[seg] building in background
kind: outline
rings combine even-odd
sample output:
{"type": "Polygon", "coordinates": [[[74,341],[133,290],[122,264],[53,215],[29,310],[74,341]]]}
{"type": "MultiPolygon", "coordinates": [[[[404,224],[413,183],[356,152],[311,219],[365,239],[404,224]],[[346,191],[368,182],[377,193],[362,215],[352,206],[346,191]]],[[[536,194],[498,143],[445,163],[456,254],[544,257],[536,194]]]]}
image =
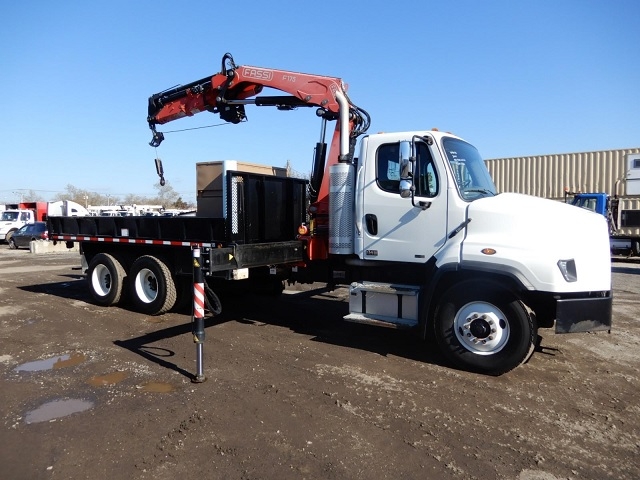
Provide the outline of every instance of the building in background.
{"type": "Polygon", "coordinates": [[[499,192],[513,192],[537,196],[561,201],[565,201],[565,192],[578,193],[605,193],[612,200],[613,208],[609,210],[609,219],[613,235],[633,239],[635,251],[640,252],[640,147],[624,149],[571,153],[539,155],[535,156],[492,159],[484,160],[499,192]]]}

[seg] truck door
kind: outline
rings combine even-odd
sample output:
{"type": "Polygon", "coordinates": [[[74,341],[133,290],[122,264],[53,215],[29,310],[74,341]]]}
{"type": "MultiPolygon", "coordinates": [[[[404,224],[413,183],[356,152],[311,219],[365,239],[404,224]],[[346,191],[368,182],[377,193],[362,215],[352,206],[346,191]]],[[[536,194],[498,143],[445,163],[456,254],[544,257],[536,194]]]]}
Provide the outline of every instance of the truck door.
{"type": "Polygon", "coordinates": [[[400,141],[384,143],[384,135],[372,140],[370,136],[366,147],[367,155],[358,174],[360,187],[361,202],[356,209],[356,216],[361,229],[362,241],[356,242],[356,252],[362,259],[424,263],[445,244],[447,228],[446,176],[442,174],[441,161],[437,149],[433,149],[423,142],[418,142],[414,175],[415,195],[415,207],[410,198],[402,198],[399,193],[400,175],[400,141]]]}

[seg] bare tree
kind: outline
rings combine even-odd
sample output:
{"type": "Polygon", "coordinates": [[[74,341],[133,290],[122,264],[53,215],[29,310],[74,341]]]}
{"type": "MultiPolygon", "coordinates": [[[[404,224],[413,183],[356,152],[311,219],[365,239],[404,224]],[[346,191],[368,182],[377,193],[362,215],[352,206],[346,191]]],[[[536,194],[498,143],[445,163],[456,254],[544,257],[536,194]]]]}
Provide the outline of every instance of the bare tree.
{"type": "Polygon", "coordinates": [[[90,203],[94,204],[99,203],[98,198],[98,194],[93,193],[76,187],[70,184],[65,187],[65,191],[56,195],[53,199],[54,201],[58,200],[70,200],[83,205],[90,203]]]}
{"type": "MultiPolygon", "coordinates": [[[[135,194],[128,194],[123,197],[108,194],[101,194],[82,189],[69,184],[65,187],[65,191],[56,195],[52,200],[70,200],[85,206],[94,205],[139,205],[152,204],[161,205],[165,208],[177,208],[184,209],[193,208],[194,205],[186,203],[168,182],[163,187],[158,182],[154,186],[158,194],[154,197],[135,194]]],[[[27,197],[33,201],[38,201],[38,198],[30,193],[27,197]]]]}
{"type": "Polygon", "coordinates": [[[154,185],[157,190],[157,195],[156,202],[161,205],[165,208],[173,208],[176,202],[180,197],[180,196],[167,181],[163,187],[159,182],[154,185]]]}
{"type": "Polygon", "coordinates": [[[12,193],[17,196],[19,196],[20,202],[37,202],[46,201],[44,197],[40,194],[38,194],[35,190],[31,189],[25,190],[27,189],[20,189],[12,193]]]}
{"type": "Polygon", "coordinates": [[[123,198],[123,203],[127,205],[138,205],[153,204],[155,203],[155,199],[151,197],[144,196],[135,194],[128,194],[123,198]]]}

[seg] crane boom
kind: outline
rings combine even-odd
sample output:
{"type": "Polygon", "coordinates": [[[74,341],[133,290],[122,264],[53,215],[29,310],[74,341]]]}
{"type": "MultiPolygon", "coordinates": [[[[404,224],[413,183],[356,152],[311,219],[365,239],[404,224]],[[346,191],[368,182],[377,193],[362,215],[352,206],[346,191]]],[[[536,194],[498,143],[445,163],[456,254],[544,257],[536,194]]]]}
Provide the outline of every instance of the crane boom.
{"type": "MultiPolygon", "coordinates": [[[[252,66],[236,66],[231,55],[228,53],[223,56],[221,71],[203,79],[169,89],[153,95],[149,98],[148,115],[148,123],[153,133],[152,146],[158,146],[164,138],[161,132],[156,132],[156,125],[161,125],[186,116],[191,116],[204,111],[220,114],[221,119],[233,123],[239,123],[245,120],[244,105],[253,104],[260,106],[274,106],[281,110],[288,110],[299,107],[319,107],[318,115],[329,120],[336,119],[341,111],[340,96],[348,100],[346,95],[347,87],[340,78],[252,66]],[[276,89],[291,94],[288,96],[273,96],[257,97],[265,87],[276,89]]],[[[347,117],[348,121],[357,120],[362,114],[347,117]]],[[[350,104],[347,110],[362,111],[350,104]]]]}
{"type": "MultiPolygon", "coordinates": [[[[149,99],[147,120],[153,135],[150,145],[157,148],[164,139],[163,133],[157,131],[156,126],[205,111],[219,115],[222,120],[236,124],[246,120],[244,105],[252,104],[258,106],[273,106],[281,110],[290,110],[300,107],[317,107],[316,115],[322,118],[324,130],[327,121],[337,120],[327,166],[340,162],[351,162],[357,137],[367,131],[371,119],[367,112],[352,104],[346,93],[348,87],[341,78],[252,66],[237,66],[230,53],[223,55],[220,72],[185,85],[176,86],[153,95],[149,99]],[[276,96],[258,96],[265,87],[284,92],[290,95],[276,96]]],[[[316,157],[311,180],[312,198],[324,197],[329,190],[324,181],[326,147],[325,143],[317,143],[316,157]]]]}

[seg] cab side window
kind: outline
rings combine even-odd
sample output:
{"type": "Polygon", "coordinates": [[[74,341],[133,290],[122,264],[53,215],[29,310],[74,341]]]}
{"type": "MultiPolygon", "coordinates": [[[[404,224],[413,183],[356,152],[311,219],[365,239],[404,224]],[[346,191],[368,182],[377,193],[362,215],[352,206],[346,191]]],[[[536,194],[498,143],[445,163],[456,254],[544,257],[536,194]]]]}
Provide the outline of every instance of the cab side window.
{"type": "MultiPolygon", "coordinates": [[[[384,191],[395,193],[399,193],[400,173],[400,169],[399,152],[400,148],[399,143],[381,145],[378,149],[376,159],[377,184],[384,191]]],[[[416,196],[426,197],[431,198],[437,196],[439,189],[439,185],[434,163],[427,145],[423,143],[417,143],[417,149],[416,164],[414,167],[414,182],[416,189],[416,196]]]]}
{"type": "Polygon", "coordinates": [[[437,196],[439,189],[439,184],[433,160],[429,149],[427,145],[423,143],[419,143],[417,146],[417,153],[416,164],[414,174],[414,182],[416,189],[416,195],[418,196],[431,198],[437,196]]]}
{"type": "Polygon", "coordinates": [[[399,142],[392,144],[387,144],[383,145],[378,148],[376,160],[377,178],[377,183],[382,190],[394,193],[399,193],[400,174],[399,151],[399,142]]]}

